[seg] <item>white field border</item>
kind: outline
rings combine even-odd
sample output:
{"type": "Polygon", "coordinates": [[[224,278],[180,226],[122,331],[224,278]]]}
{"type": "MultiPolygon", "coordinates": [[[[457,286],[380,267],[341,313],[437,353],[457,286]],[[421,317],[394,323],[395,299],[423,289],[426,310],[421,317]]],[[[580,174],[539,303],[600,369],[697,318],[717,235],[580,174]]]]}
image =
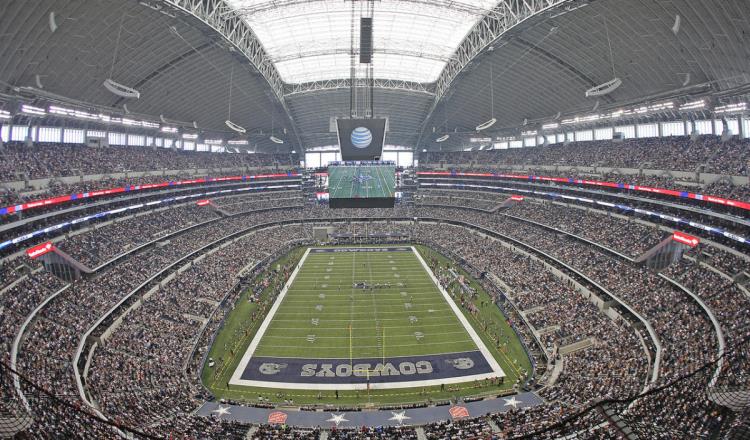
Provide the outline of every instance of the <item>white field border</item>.
{"type": "MultiPolygon", "coordinates": [[[[280,389],[311,390],[367,390],[367,383],[347,384],[321,384],[294,382],[281,382],[250,380],[243,380],[241,377],[287,293],[307,258],[313,248],[308,248],[275,301],[247,349],[229,381],[230,385],[280,389]]],[[[443,296],[493,371],[489,373],[438,379],[402,382],[370,383],[370,389],[395,389],[416,387],[433,386],[443,384],[455,384],[487,379],[505,377],[504,372],[447,291],[442,287],[428,265],[414,247],[410,246],[412,251],[443,296]]]]}

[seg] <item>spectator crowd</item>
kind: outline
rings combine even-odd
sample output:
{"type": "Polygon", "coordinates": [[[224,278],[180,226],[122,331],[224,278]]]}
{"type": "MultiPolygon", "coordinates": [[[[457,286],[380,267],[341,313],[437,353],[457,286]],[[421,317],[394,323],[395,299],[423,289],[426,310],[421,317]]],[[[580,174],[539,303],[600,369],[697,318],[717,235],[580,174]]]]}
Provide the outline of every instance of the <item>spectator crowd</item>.
{"type": "MultiPolygon", "coordinates": [[[[446,421],[422,427],[426,438],[511,438],[525,434],[544,439],[587,429],[603,422],[596,410],[561,424],[564,419],[604,399],[631,399],[643,392],[649,393],[631,406],[617,408],[623,418],[654,426],[654,439],[675,436],[711,437],[728,413],[706,397],[707,365],[718,357],[718,336],[705,309],[685,291],[699,296],[718,321],[728,345],[740,344],[750,336],[747,293],[736,283],[735,275],[748,267],[748,259],[730,250],[704,245],[659,273],[632,261],[665,238],[659,229],[615,215],[529,200],[496,211],[504,196],[438,191],[418,192],[417,206],[388,209],[332,209],[316,204],[305,204],[300,192],[287,191],[216,198],[214,207],[180,206],[148,212],[64,239],[59,248],[90,267],[122,257],[96,273],[67,285],[34,263],[11,261],[0,266],[2,278],[0,298],[3,363],[8,364],[13,341],[26,317],[46,301],[26,329],[19,348],[17,370],[31,381],[20,386],[29,395],[50,394],[58,400],[30,399],[34,422],[26,431],[31,437],[52,438],[58,433],[107,437],[115,431],[106,423],[85,423],[86,417],[61,402],[81,407],[73,362],[84,335],[119,304],[132,305],[133,295],[142,296],[140,304],[128,311],[110,335],[100,337],[82,381],[94,403],[112,423],[159,437],[212,438],[319,438],[321,429],[296,430],[276,425],[249,426],[190,415],[201,402],[210,398],[194,373],[200,366],[195,357],[205,351],[227,308],[237,296],[236,285],[248,268],[296,245],[313,242],[312,226],[337,220],[340,232],[362,231],[361,222],[379,221],[367,230],[373,234],[394,233],[403,240],[425,243],[458,254],[467,266],[501,280],[502,289],[485,277],[482,281],[497,303],[509,309],[528,347],[538,342],[550,362],[563,365],[560,374],[539,385],[538,393],[545,401],[541,406],[462,421],[446,421]],[[605,315],[588,291],[626,304],[652,326],[662,347],[660,368],[652,382],[653,354],[643,342],[651,335],[626,320],[605,315]],[[559,277],[549,267],[570,274],[582,274],[582,278],[559,277]],[[506,238],[507,245],[489,237],[492,233],[506,238]],[[582,346],[562,355],[561,347],[582,346]],[[521,246],[547,254],[521,252],[521,246]],[[552,429],[547,434],[534,434],[544,428],[552,429]],[[166,273],[176,276],[162,283],[166,273]],[[158,245],[141,246],[157,239],[158,245]]],[[[367,427],[360,430],[329,430],[327,438],[348,439],[381,438],[418,438],[414,428],[367,427]]],[[[723,384],[748,386],[747,347],[723,364],[723,384]]],[[[581,438],[601,439],[616,438],[610,426],[600,426],[579,434],[581,438]]],[[[6,398],[0,408],[18,415],[19,406],[6,398]]],[[[4,373],[0,390],[15,395],[4,373]]],[[[290,271],[285,267],[274,276],[283,281],[290,271]]]]}

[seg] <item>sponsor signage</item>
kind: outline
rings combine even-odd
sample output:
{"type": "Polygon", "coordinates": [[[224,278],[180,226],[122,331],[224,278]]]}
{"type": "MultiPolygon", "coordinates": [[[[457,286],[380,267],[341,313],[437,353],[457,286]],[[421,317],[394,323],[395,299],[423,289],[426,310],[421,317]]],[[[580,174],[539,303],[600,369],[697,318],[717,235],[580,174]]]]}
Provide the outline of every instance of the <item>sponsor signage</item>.
{"type": "Polygon", "coordinates": [[[454,406],[449,409],[450,416],[454,419],[458,419],[467,418],[470,416],[469,412],[467,408],[463,406],[454,406]]]}
{"type": "Polygon", "coordinates": [[[38,258],[50,252],[54,251],[55,247],[51,242],[46,242],[28,249],[26,251],[27,256],[33,259],[38,258]]]}
{"type": "Polygon", "coordinates": [[[245,181],[249,179],[270,179],[286,177],[298,177],[299,173],[276,173],[272,174],[268,174],[249,176],[231,176],[212,178],[210,177],[197,179],[167,182],[153,184],[135,185],[117,188],[113,188],[73,194],[51,198],[32,201],[27,203],[0,208],[0,216],[22,211],[59,204],[70,201],[128,192],[182,185],[188,185],[204,183],[231,181],[245,181]]]}
{"type": "Polygon", "coordinates": [[[386,125],[386,119],[382,118],[372,118],[370,119],[337,119],[337,131],[340,148],[341,159],[345,161],[352,160],[376,160],[380,158],[382,154],[386,125]]]}
{"type": "Polygon", "coordinates": [[[208,199],[204,199],[202,200],[198,200],[196,203],[197,206],[206,206],[210,204],[212,202],[208,199]]]}
{"type": "Polygon", "coordinates": [[[448,172],[430,171],[419,171],[416,175],[425,176],[446,176],[469,177],[483,177],[507,179],[517,179],[535,181],[570,183],[602,187],[623,188],[641,192],[646,192],[682,198],[686,198],[705,201],[711,203],[735,207],[746,210],[750,210],[750,203],[737,200],[702,194],[659,188],[635,185],[628,185],[620,183],[591,180],[541,176],[511,174],[493,173],[467,173],[452,171],[448,172]]]}
{"type": "Polygon", "coordinates": [[[243,188],[220,191],[214,191],[183,196],[176,197],[172,197],[150,202],[146,204],[136,204],[125,207],[101,212],[68,221],[16,237],[12,239],[0,242],[0,251],[10,246],[15,245],[50,232],[68,227],[72,225],[83,223],[95,219],[101,218],[106,216],[157,204],[174,202],[186,199],[192,199],[200,197],[204,197],[219,193],[234,193],[248,191],[258,191],[274,189],[299,189],[299,184],[291,184],[289,185],[267,185],[260,187],[243,188]]]}
{"type": "MultiPolygon", "coordinates": [[[[611,207],[611,203],[585,198],[563,195],[557,193],[535,190],[528,190],[496,186],[469,184],[441,183],[426,183],[420,183],[420,186],[433,187],[458,188],[483,188],[491,190],[510,191],[514,191],[534,195],[548,197],[554,199],[561,198],[603,206],[611,207]]],[[[634,212],[640,214],[656,217],[679,224],[687,225],[712,233],[717,234],[738,242],[747,244],[750,243],[750,239],[729,232],[722,229],[710,226],[673,216],[657,212],[631,207],[626,205],[616,204],[616,208],[625,212],[634,212]]]]}
{"type": "Polygon", "coordinates": [[[269,424],[285,424],[288,417],[289,416],[285,413],[280,411],[274,411],[269,414],[267,420],[269,424]]]}
{"type": "Polygon", "coordinates": [[[672,235],[673,240],[691,247],[695,247],[699,244],[700,240],[696,237],[683,233],[679,231],[674,231],[673,236],[672,235]]]}
{"type": "Polygon", "coordinates": [[[524,197],[523,196],[515,195],[511,195],[510,199],[514,201],[523,201],[524,199],[524,197]]]}

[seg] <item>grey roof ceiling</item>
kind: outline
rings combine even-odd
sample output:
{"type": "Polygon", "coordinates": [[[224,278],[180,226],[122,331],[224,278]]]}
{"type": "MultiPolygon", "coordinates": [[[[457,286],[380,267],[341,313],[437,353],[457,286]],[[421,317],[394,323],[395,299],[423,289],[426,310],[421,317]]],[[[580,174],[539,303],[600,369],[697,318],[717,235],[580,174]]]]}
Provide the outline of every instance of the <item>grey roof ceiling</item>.
{"type": "MultiPolygon", "coordinates": [[[[661,99],[698,91],[721,91],[750,85],[750,0],[597,0],[572,12],[525,26],[496,42],[493,50],[482,54],[457,78],[448,94],[436,109],[428,126],[437,126],[439,131],[473,131],[476,126],[492,117],[490,86],[494,87],[494,115],[498,120],[494,128],[522,126],[524,120],[551,120],[559,111],[563,114],[591,113],[598,99],[584,97],[585,90],[619,76],[623,81],[623,85],[609,95],[599,98],[599,109],[611,108],[661,95],[661,99]],[[671,31],[678,14],[680,25],[676,35],[671,31]],[[615,74],[611,61],[607,33],[611,43],[615,74]],[[683,86],[687,74],[691,74],[689,84],[683,86]],[[494,80],[490,82],[490,65],[494,80]]],[[[456,147],[464,140],[459,136],[454,136],[441,147],[456,147]]],[[[434,135],[427,138],[427,148],[437,148],[434,135]]]]}
{"type": "MultiPolygon", "coordinates": [[[[346,89],[336,89],[334,90],[297,94],[287,96],[288,103],[298,128],[303,143],[308,146],[334,145],[338,143],[336,133],[329,131],[330,116],[347,117],[349,114],[349,104],[350,92],[346,89]]],[[[389,126],[385,142],[387,144],[412,146],[416,143],[419,133],[419,128],[423,121],[432,101],[432,95],[421,93],[412,93],[393,90],[375,89],[373,98],[375,115],[379,117],[387,117],[389,126]]]]}
{"type": "MultiPolygon", "coordinates": [[[[278,132],[290,126],[288,120],[266,83],[244,57],[232,53],[215,32],[184,15],[173,18],[142,5],[136,0],[3,0],[0,4],[0,80],[14,86],[36,86],[36,75],[40,76],[44,90],[88,103],[121,109],[125,102],[131,112],[187,122],[197,121],[199,128],[229,131],[224,123],[228,116],[228,99],[230,75],[234,71],[231,119],[249,131],[278,132]],[[141,99],[123,99],[107,91],[101,83],[111,76],[116,81],[141,91],[141,99]],[[53,34],[48,25],[49,12],[54,12],[58,28],[53,34]]],[[[256,136],[262,147],[275,148],[266,136],[256,136]]]]}
{"type": "MultiPolygon", "coordinates": [[[[597,100],[583,97],[585,90],[619,75],[624,84],[610,95],[599,99],[601,108],[610,108],[657,95],[681,95],[686,73],[691,75],[687,88],[713,92],[745,87],[750,83],[750,0],[592,0],[588,5],[562,15],[553,10],[520,25],[478,57],[455,80],[426,123],[433,101],[429,94],[380,89],[375,91],[375,112],[391,120],[387,143],[414,146],[423,127],[423,147],[438,148],[434,140],[442,132],[469,131],[495,113],[498,127],[516,127],[523,122],[550,119],[558,112],[569,115],[592,110],[597,100]],[[490,65],[493,75],[494,113],[490,101],[490,65]],[[682,25],[676,36],[671,29],[678,14],[682,25]],[[609,41],[614,59],[613,75],[609,41]]],[[[46,91],[99,105],[121,108],[123,101],[100,86],[107,77],[140,90],[141,99],[127,101],[130,111],[182,121],[196,121],[201,128],[226,131],[229,73],[234,71],[231,120],[255,132],[287,132],[284,151],[296,145],[288,118],[266,82],[242,56],[234,52],[214,30],[189,16],[170,17],[132,0],[3,0],[0,4],[0,81],[17,86],[34,86],[37,73],[46,91]],[[55,11],[59,28],[52,34],[48,26],[48,13],[55,11]],[[116,43],[122,22],[119,48],[116,43]]],[[[329,131],[329,117],[348,115],[348,89],[336,89],[288,95],[285,99],[304,146],[310,147],[335,143],[335,134],[329,131]]],[[[442,148],[456,148],[463,140],[454,135],[442,148]]],[[[261,148],[278,148],[262,136],[256,136],[261,148]]]]}

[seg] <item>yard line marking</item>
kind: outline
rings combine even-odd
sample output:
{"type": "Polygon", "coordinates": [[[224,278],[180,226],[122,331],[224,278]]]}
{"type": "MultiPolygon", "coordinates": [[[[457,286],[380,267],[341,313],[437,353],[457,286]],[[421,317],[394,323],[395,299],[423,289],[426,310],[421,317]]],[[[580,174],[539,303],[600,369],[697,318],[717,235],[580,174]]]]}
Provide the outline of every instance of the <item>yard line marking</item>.
{"type": "MultiPolygon", "coordinates": [[[[307,330],[304,330],[305,334],[303,335],[269,335],[265,336],[265,339],[273,338],[276,339],[299,339],[304,336],[307,336],[307,330]]],[[[447,335],[460,334],[465,334],[465,331],[456,331],[454,332],[433,333],[425,334],[423,333],[424,336],[429,337],[438,337],[447,335]]],[[[349,339],[349,336],[321,336],[316,333],[316,339],[349,339]]],[[[377,339],[377,335],[367,335],[365,336],[352,336],[351,339],[377,339]]],[[[450,343],[451,341],[443,340],[439,342],[450,343]]],[[[452,341],[454,342],[462,342],[465,338],[460,341],[452,341]]],[[[399,335],[402,336],[407,336],[410,334],[399,335]]],[[[414,332],[410,333],[413,334],[414,332]]]]}
{"type": "MultiPolygon", "coordinates": [[[[300,327],[274,327],[275,330],[296,331],[300,330],[300,327]]],[[[412,329],[415,327],[412,325],[407,325],[403,326],[389,326],[388,329],[412,329]]],[[[346,327],[327,327],[323,330],[328,330],[343,331],[349,328],[345,326],[346,327]]],[[[446,325],[441,322],[439,323],[422,325],[421,327],[443,327],[446,325]]],[[[400,321],[403,319],[394,319],[400,321]]],[[[433,332],[428,334],[434,334],[433,332]]],[[[325,320],[328,322],[329,320],[325,320]]]]}
{"type": "MultiPolygon", "coordinates": [[[[414,347],[429,346],[453,344],[468,342],[473,342],[470,338],[466,339],[451,341],[422,342],[410,344],[403,344],[389,345],[392,347],[414,347]]],[[[285,345],[273,344],[274,347],[283,348],[299,348],[297,349],[309,348],[309,344],[303,345],[285,345]]],[[[318,344],[317,347],[334,348],[341,348],[340,343],[334,346],[328,347],[324,345],[318,344]]],[[[360,345],[361,348],[377,348],[379,345],[360,345]]],[[[442,352],[432,354],[443,354],[442,352]]],[[[354,359],[361,359],[361,357],[359,358],[355,357],[354,359]]],[[[300,384],[303,385],[311,385],[309,384],[300,384]]],[[[348,337],[344,337],[344,339],[348,339],[348,337]]],[[[311,359],[318,359],[317,357],[311,359]]]]}
{"type": "MultiPolygon", "coordinates": [[[[350,319],[325,319],[325,322],[350,322],[350,319]]],[[[299,322],[299,319],[276,319],[273,321],[280,322],[299,322]]],[[[398,318],[382,318],[381,321],[403,321],[404,317],[398,318]]],[[[352,322],[367,322],[372,321],[369,319],[353,319],[352,322]]],[[[440,317],[440,315],[430,315],[430,317],[440,317]]],[[[407,316],[409,315],[404,314],[403,316],[407,316]]],[[[444,325],[444,323],[440,325],[444,325]]]]}

